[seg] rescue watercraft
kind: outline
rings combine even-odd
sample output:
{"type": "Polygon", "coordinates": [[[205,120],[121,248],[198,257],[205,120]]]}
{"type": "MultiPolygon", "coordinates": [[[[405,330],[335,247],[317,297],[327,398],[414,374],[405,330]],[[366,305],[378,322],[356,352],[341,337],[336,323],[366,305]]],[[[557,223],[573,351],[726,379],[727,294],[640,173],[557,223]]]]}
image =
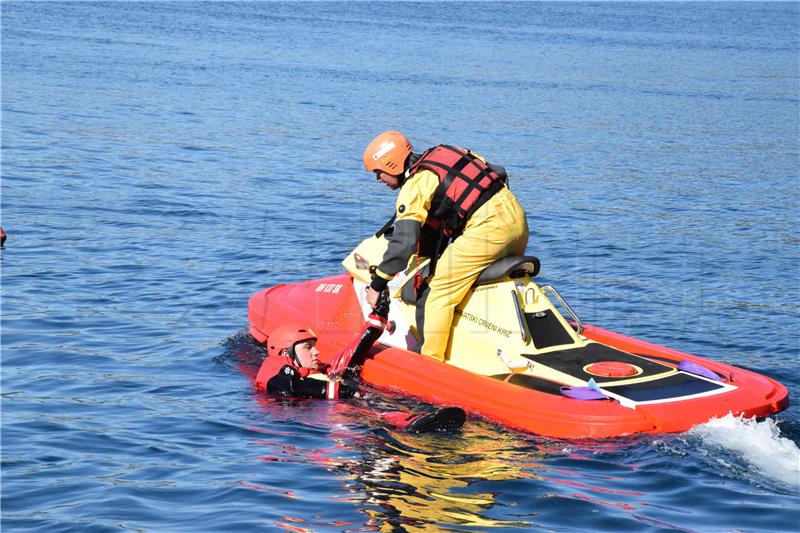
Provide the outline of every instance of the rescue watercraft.
{"type": "MultiPolygon", "coordinates": [[[[789,404],[787,388],[771,378],[744,369],[681,352],[582,323],[555,288],[535,282],[541,263],[533,256],[509,257],[498,261],[483,272],[463,302],[456,309],[445,363],[411,351],[416,344],[414,279],[418,271],[425,277],[429,260],[412,256],[407,269],[388,284],[392,301],[389,319],[394,327],[384,332],[363,366],[361,377],[365,382],[434,403],[453,405],[525,432],[561,438],[601,438],[640,433],[677,433],[726,414],[763,418],[784,410],[789,404]]],[[[379,264],[388,243],[387,236],[379,233],[363,241],[343,262],[344,274],[298,283],[277,285],[257,292],[249,300],[250,334],[264,344],[273,329],[288,320],[304,322],[318,333],[321,358],[332,357],[357,334],[370,310],[364,299],[372,265],[379,264]]]]}

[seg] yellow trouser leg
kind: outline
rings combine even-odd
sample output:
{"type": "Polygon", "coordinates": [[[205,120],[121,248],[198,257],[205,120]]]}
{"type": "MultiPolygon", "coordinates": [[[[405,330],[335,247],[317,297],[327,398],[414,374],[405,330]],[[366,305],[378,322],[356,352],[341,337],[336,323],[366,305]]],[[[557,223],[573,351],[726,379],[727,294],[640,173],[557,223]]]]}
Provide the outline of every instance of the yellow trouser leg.
{"type": "Polygon", "coordinates": [[[504,189],[474,214],[462,235],[449,245],[438,261],[434,278],[430,280],[428,297],[425,306],[423,330],[424,338],[420,353],[444,361],[455,307],[462,301],[481,272],[498,259],[511,255],[520,255],[524,253],[528,239],[528,229],[524,212],[512,195],[504,189]]]}

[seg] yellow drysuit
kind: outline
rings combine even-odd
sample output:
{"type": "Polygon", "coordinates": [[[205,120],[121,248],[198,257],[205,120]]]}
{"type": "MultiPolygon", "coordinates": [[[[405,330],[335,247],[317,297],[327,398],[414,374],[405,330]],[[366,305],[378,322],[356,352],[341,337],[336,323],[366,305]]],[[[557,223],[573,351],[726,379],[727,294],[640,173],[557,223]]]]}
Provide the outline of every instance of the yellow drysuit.
{"type": "MultiPolygon", "coordinates": [[[[444,361],[455,307],[461,302],[481,272],[494,262],[504,257],[524,254],[529,235],[525,212],[511,191],[505,185],[470,217],[462,233],[447,247],[436,265],[434,276],[429,282],[429,292],[424,302],[424,321],[417,325],[424,337],[420,353],[444,361]]],[[[388,281],[398,272],[406,268],[410,254],[416,252],[421,227],[425,224],[434,194],[440,183],[437,175],[433,171],[423,169],[408,177],[401,188],[397,198],[395,229],[381,264],[375,272],[376,276],[388,281]]]]}

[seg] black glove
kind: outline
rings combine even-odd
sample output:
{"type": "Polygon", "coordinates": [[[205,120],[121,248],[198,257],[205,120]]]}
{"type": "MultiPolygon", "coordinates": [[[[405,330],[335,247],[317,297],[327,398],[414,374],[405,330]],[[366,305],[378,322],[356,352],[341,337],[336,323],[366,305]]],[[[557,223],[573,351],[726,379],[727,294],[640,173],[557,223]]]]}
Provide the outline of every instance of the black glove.
{"type": "Polygon", "coordinates": [[[390,304],[389,290],[383,290],[380,294],[377,302],[375,306],[372,310],[372,314],[376,315],[385,319],[388,317],[390,304]]]}

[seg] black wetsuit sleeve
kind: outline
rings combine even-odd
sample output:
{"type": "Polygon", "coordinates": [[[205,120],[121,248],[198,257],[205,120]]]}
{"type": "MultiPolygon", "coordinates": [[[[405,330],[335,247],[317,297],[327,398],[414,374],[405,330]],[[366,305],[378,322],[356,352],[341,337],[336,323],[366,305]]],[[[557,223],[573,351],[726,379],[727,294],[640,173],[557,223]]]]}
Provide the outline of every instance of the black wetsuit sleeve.
{"type": "Polygon", "coordinates": [[[379,297],[378,302],[366,320],[359,336],[346,346],[334,360],[330,370],[334,374],[340,374],[347,379],[354,379],[358,374],[375,342],[380,338],[386,328],[390,304],[388,291],[383,291],[379,297]]]}
{"type": "Polygon", "coordinates": [[[354,350],[354,352],[350,362],[348,365],[348,369],[353,369],[353,367],[359,367],[363,365],[369,352],[375,343],[381,336],[385,328],[368,325],[363,331],[354,350]]]}
{"type": "Polygon", "coordinates": [[[276,396],[298,398],[313,398],[322,399],[326,398],[327,386],[327,382],[315,379],[301,378],[298,372],[290,366],[286,365],[274,376],[268,380],[266,389],[268,394],[276,396]]]}
{"type": "Polygon", "coordinates": [[[390,279],[396,274],[406,268],[410,255],[416,251],[422,226],[419,221],[409,219],[395,221],[394,230],[389,241],[387,249],[381,262],[377,269],[378,273],[374,276],[371,284],[372,288],[378,291],[383,290],[390,279]]]}
{"type": "Polygon", "coordinates": [[[355,384],[340,381],[334,382],[311,378],[302,378],[296,370],[287,364],[274,376],[268,380],[266,388],[268,394],[281,397],[292,398],[333,399],[351,398],[357,389],[355,384]]]}

